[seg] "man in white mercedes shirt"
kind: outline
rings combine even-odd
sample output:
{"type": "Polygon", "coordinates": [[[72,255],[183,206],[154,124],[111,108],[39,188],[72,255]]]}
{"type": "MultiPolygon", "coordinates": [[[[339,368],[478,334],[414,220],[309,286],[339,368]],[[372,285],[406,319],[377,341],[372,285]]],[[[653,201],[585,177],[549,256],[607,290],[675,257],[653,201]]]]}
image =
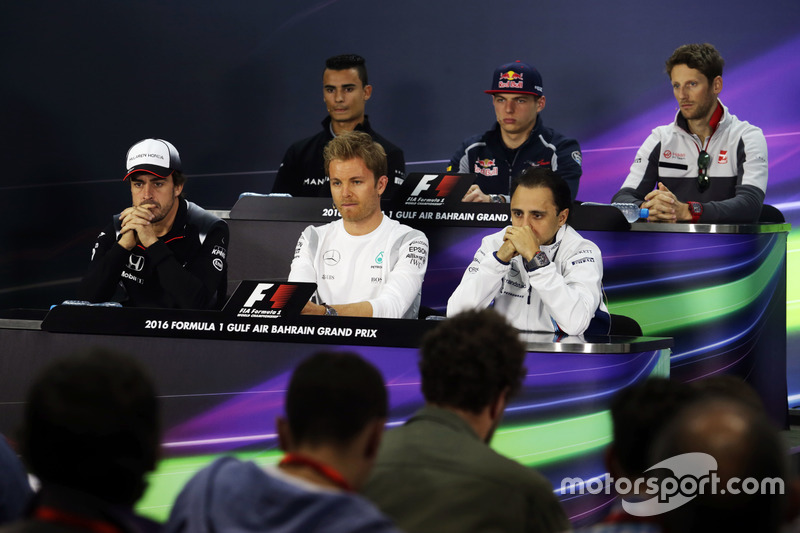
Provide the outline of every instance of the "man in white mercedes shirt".
{"type": "Polygon", "coordinates": [[[324,150],[324,159],[334,204],[341,214],[341,219],[319,227],[309,226],[303,231],[297,244],[288,280],[298,282],[315,282],[318,287],[314,297],[306,305],[301,313],[313,315],[339,315],[390,318],[417,318],[420,303],[421,287],[427,266],[428,254],[428,239],[423,233],[385,217],[380,208],[380,198],[387,185],[387,163],[385,150],[365,132],[344,132],[331,140],[324,150]]]}
{"type": "Polygon", "coordinates": [[[510,202],[512,225],[485,237],[457,288],[448,301],[447,315],[452,316],[471,308],[484,308],[492,305],[519,330],[549,332],[571,335],[592,334],[609,334],[610,317],[602,296],[602,259],[599,247],[583,238],[567,224],[571,203],[570,190],[566,182],[548,168],[528,168],[512,182],[510,202]]]}

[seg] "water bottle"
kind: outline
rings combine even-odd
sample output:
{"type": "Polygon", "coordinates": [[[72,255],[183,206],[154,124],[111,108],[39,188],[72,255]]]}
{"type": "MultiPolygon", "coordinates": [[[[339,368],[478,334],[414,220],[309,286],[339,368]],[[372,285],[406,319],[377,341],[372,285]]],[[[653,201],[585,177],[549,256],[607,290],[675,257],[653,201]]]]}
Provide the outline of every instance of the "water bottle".
{"type": "Polygon", "coordinates": [[[607,206],[612,206],[620,210],[625,218],[629,223],[633,223],[640,219],[646,219],[649,215],[649,210],[645,208],[641,208],[632,203],[613,203],[609,204],[590,202],[582,202],[582,205],[607,206]]]}

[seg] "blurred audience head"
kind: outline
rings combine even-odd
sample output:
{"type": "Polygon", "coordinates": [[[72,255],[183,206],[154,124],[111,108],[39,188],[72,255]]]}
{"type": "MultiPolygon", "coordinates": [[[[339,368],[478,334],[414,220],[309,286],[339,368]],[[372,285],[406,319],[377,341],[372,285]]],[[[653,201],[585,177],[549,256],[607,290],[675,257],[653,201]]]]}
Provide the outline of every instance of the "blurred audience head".
{"type": "Polygon", "coordinates": [[[20,433],[21,453],[31,472],[39,478],[43,487],[54,485],[78,490],[113,504],[132,505],[142,495],[146,485],[144,474],[154,469],[159,454],[160,428],[158,404],[153,384],[141,366],[131,357],[105,349],[96,348],[55,360],[41,371],[29,390],[20,433]]]}
{"type": "MultiPolygon", "coordinates": [[[[706,484],[706,489],[682,505],[659,516],[665,530],[672,533],[683,533],[717,531],[746,531],[777,532],[789,515],[788,494],[792,489],[788,465],[788,456],[777,430],[765,416],[763,410],[754,408],[748,403],[729,396],[711,394],[702,396],[685,406],[666,426],[653,443],[651,458],[653,464],[688,453],[698,452],[712,456],[718,465],[713,475],[718,476],[718,490],[709,489],[712,485],[706,484]],[[772,491],[777,486],[780,490],[772,491]]],[[[660,469],[656,472],[663,477],[674,475],[667,469],[660,469]]]]}
{"type": "Polygon", "coordinates": [[[320,352],[306,359],[297,366],[291,378],[285,400],[285,413],[293,444],[316,446],[323,444],[346,445],[362,431],[368,423],[386,419],[388,407],[387,394],[382,375],[374,366],[356,354],[345,352],[320,352]]]}

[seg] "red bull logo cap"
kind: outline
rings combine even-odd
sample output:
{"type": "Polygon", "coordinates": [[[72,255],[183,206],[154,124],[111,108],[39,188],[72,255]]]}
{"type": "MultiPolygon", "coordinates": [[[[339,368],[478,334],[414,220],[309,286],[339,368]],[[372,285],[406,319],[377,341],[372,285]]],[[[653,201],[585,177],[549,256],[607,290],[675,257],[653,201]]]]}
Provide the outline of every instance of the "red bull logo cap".
{"type": "Polygon", "coordinates": [[[165,178],[175,171],[181,171],[181,161],[177,150],[170,142],[160,139],[145,139],[130,147],[126,157],[126,174],[123,179],[124,180],[134,172],[147,172],[154,175],[165,178]]]}
{"type": "Polygon", "coordinates": [[[503,93],[511,93],[530,94],[538,96],[543,96],[543,85],[541,76],[535,68],[518,60],[514,62],[502,65],[495,70],[492,82],[492,89],[484,91],[488,94],[503,93]]]}

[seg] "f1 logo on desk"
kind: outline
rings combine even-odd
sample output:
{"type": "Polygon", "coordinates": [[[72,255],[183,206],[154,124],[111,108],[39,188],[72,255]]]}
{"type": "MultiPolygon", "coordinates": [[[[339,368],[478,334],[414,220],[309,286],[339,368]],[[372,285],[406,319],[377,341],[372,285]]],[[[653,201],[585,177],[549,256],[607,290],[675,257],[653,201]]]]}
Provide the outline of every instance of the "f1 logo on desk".
{"type": "Polygon", "coordinates": [[[269,301],[272,309],[281,309],[292,295],[297,286],[278,285],[274,291],[269,290],[276,285],[272,283],[259,283],[244,304],[244,308],[252,308],[256,302],[262,301],[266,298],[267,294],[273,294],[269,301]]]}
{"type": "Polygon", "coordinates": [[[411,173],[406,179],[402,187],[395,196],[402,199],[402,205],[409,206],[440,206],[447,202],[460,201],[475,178],[475,174],[449,174],[445,173],[435,174],[411,173]]]}
{"type": "Polygon", "coordinates": [[[423,176],[415,188],[409,196],[414,197],[419,196],[423,191],[430,190],[434,181],[438,182],[434,190],[429,194],[436,193],[435,197],[443,198],[448,196],[459,180],[459,176],[455,175],[449,175],[429,174],[423,176]]]}
{"type": "Polygon", "coordinates": [[[315,290],[316,285],[312,283],[299,283],[277,282],[245,280],[241,282],[239,286],[231,297],[223,310],[238,318],[276,318],[287,315],[298,314],[315,290]]]}

